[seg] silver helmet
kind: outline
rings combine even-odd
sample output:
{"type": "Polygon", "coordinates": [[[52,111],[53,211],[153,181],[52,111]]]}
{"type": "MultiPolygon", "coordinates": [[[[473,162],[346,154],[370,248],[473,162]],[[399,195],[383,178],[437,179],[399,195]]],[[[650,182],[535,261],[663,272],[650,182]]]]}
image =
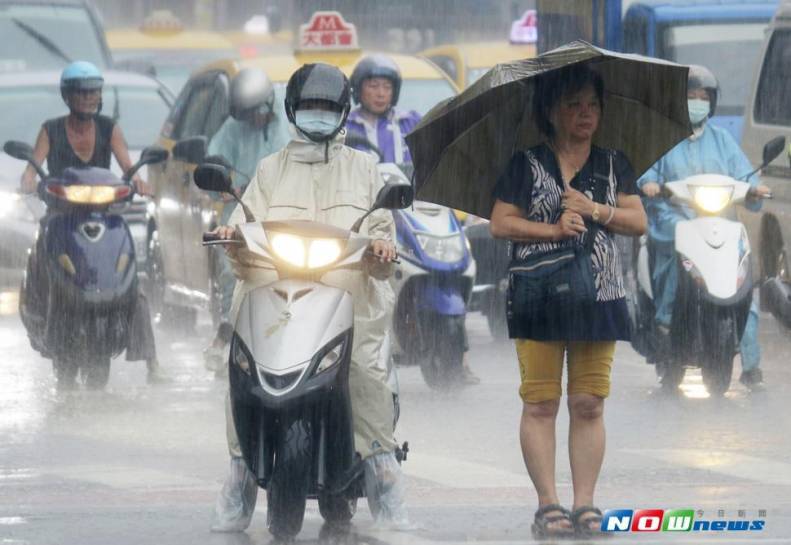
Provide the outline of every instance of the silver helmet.
{"type": "Polygon", "coordinates": [[[243,120],[249,118],[251,114],[263,108],[272,113],[275,96],[274,86],[268,76],[262,70],[253,68],[245,68],[235,75],[230,86],[230,113],[236,120],[243,120]]]}

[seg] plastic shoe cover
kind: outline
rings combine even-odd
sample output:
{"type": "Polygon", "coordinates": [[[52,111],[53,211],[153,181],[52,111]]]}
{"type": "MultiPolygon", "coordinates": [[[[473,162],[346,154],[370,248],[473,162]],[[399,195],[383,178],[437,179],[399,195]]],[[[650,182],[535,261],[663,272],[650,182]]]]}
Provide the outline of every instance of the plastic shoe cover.
{"type": "Polygon", "coordinates": [[[253,475],[249,470],[242,458],[232,457],[230,463],[230,470],[216,502],[211,528],[212,532],[241,532],[247,529],[250,524],[255,508],[257,497],[257,484],[253,475]]]}
{"type": "Polygon", "coordinates": [[[376,522],[397,529],[411,529],[405,504],[405,495],[402,470],[395,457],[393,452],[373,454],[364,461],[365,480],[366,494],[370,510],[376,522]]]}
{"type": "Polygon", "coordinates": [[[219,347],[212,345],[203,351],[204,363],[207,370],[217,372],[227,366],[226,361],[227,353],[228,349],[227,346],[219,347]]]}

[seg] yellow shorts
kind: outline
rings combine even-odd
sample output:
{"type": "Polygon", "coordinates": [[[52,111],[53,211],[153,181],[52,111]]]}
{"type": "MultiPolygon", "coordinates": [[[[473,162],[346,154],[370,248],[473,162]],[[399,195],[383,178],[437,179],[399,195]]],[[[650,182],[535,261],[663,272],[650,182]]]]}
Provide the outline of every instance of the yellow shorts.
{"type": "Polygon", "coordinates": [[[610,389],[610,375],[616,341],[592,342],[539,341],[524,339],[516,339],[516,347],[521,377],[520,394],[524,402],[533,403],[559,399],[562,393],[561,384],[564,354],[568,352],[568,373],[567,394],[587,393],[603,398],[608,397],[610,389]]]}

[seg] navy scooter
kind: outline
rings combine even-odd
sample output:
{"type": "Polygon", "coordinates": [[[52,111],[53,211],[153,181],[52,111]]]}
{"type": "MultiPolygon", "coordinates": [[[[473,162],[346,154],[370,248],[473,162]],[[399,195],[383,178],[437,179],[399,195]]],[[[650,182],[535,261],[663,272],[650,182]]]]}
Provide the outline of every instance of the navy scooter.
{"type": "MultiPolygon", "coordinates": [[[[422,375],[428,386],[437,389],[453,387],[460,383],[465,345],[465,320],[467,304],[471,295],[476,269],[465,234],[452,210],[446,207],[422,201],[415,201],[412,210],[393,210],[397,236],[397,249],[401,259],[390,281],[396,295],[396,305],[394,317],[394,331],[398,346],[396,353],[403,363],[420,365],[422,375]]],[[[383,170],[394,165],[379,165],[383,170]]]]}
{"type": "MultiPolygon", "coordinates": [[[[428,386],[434,389],[447,389],[460,385],[466,341],[465,319],[476,273],[476,266],[467,237],[453,211],[447,207],[423,201],[414,201],[412,208],[393,210],[397,239],[397,249],[401,260],[390,279],[396,298],[393,326],[396,342],[394,354],[400,364],[420,365],[421,372],[428,386]]],[[[377,146],[365,138],[351,133],[346,138],[345,145],[374,152],[379,158],[378,170],[386,183],[410,184],[413,167],[409,164],[382,163],[383,155],[377,146]]]]}
{"type": "Polygon", "coordinates": [[[109,377],[110,359],[127,348],[138,291],[137,269],[133,239],[124,218],[113,210],[113,205],[130,200],[135,192],[130,178],[144,165],[163,162],[169,153],[161,148],[147,148],[133,167],[119,180],[108,168],[67,168],[59,178],[50,177],[34,159],[32,148],[24,142],[8,141],[3,150],[10,156],[29,162],[41,177],[37,193],[47,206],[35,244],[30,253],[26,273],[21,287],[20,314],[33,347],[45,357],[53,359],[53,368],[59,384],[72,384],[79,373],[86,386],[97,389],[104,388],[109,377]]]}

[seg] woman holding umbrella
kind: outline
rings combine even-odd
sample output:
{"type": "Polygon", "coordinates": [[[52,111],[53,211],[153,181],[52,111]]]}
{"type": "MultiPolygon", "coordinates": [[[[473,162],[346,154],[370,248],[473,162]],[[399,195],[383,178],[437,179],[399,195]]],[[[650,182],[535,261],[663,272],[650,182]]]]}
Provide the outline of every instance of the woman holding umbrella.
{"type": "Polygon", "coordinates": [[[533,529],[538,536],[594,533],[600,530],[601,513],[594,505],[594,490],[603,459],[605,437],[602,406],[609,393],[610,373],[616,340],[628,339],[629,331],[625,293],[615,234],[637,236],[646,230],[646,217],[637,193],[635,179],[691,132],[686,104],[687,67],[657,59],[614,53],[578,40],[533,58],[497,65],[463,93],[436,106],[406,138],[414,162],[417,198],[451,207],[490,219],[492,235],[513,241],[513,260],[509,275],[509,335],[516,340],[521,377],[520,393],[524,403],[519,433],[525,462],[538,494],[539,505],[533,529]],[[571,418],[569,447],[574,496],[571,512],[560,505],[555,484],[555,424],[560,402],[563,359],[567,353],[569,362],[568,403],[571,418]]]}
{"type": "Polygon", "coordinates": [[[610,374],[616,340],[629,340],[629,325],[620,260],[614,234],[638,236],[646,230],[646,217],[637,192],[633,167],[622,152],[593,145],[593,138],[604,110],[604,86],[601,76],[581,63],[549,74],[539,83],[533,98],[533,118],[546,139],[542,144],[515,153],[496,187],[491,222],[492,236],[512,240],[514,263],[588,241],[595,300],[566,308],[518,308],[525,303],[514,297],[509,314],[510,337],[515,338],[521,378],[520,394],[524,403],[520,429],[520,440],[527,470],[537,490],[539,504],[532,530],[537,536],[586,535],[600,531],[602,512],[594,506],[594,489],[601,467],[605,445],[603,406],[610,389],[610,374]],[[555,484],[555,425],[561,397],[561,382],[564,354],[568,362],[568,407],[570,415],[569,449],[574,496],[572,512],[560,505],[555,484]]]}

